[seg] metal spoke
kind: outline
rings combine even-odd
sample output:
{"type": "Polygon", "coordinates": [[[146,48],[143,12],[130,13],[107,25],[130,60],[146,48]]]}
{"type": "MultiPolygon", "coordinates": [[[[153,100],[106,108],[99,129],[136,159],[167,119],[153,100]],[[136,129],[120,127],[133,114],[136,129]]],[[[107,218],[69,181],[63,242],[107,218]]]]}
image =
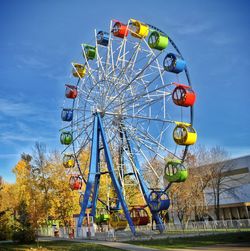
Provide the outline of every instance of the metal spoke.
{"type": "MultiPolygon", "coordinates": [[[[67,130],[72,132],[74,137],[70,145],[65,146],[63,153],[71,147],[75,156],[79,173],[86,176],[85,172],[89,170],[88,175],[98,183],[100,178],[92,174],[97,173],[104,173],[110,175],[115,189],[114,178],[119,182],[116,186],[117,198],[122,201],[121,196],[127,202],[126,192],[133,186],[140,190],[144,203],[149,206],[148,198],[150,193],[141,178],[150,180],[151,177],[142,175],[145,170],[152,176],[152,184],[156,184],[157,188],[164,191],[165,187],[162,181],[162,171],[167,157],[183,162],[187,153],[188,146],[177,145],[171,136],[178,121],[192,124],[193,118],[193,107],[183,107],[174,100],[184,99],[185,92],[174,92],[179,83],[179,79],[185,84],[191,86],[189,74],[186,68],[181,74],[174,74],[165,70],[163,64],[166,54],[166,49],[177,54],[177,58],[183,58],[174,42],[169,38],[169,46],[164,50],[161,45],[154,47],[151,43],[149,47],[147,36],[135,36],[136,30],[131,35],[131,25],[136,25],[138,21],[130,19],[127,25],[114,20],[110,22],[109,28],[103,31],[104,42],[97,39],[97,30],[94,31],[94,42],[95,54],[88,54],[85,45],[81,45],[86,72],[83,78],[77,70],[74,63],[72,63],[73,71],[78,73],[77,84],[77,97],[65,100],[63,108],[68,107],[73,110],[73,119],[69,121],[63,121],[61,131],[67,130]],[[95,156],[88,166],[82,166],[80,155],[86,151],[91,152],[91,156],[95,156]],[[119,34],[119,27],[127,27],[129,33],[124,35],[124,29],[119,34]],[[117,26],[117,31],[113,32],[113,26],[117,26]]],[[[88,182],[88,188],[84,192],[86,200],[95,193],[92,185],[88,182]]],[[[162,37],[167,35],[155,27],[148,25],[149,31],[149,36],[156,30],[162,37]]],[[[83,177],[87,187],[88,177],[83,177]]],[[[111,198],[107,194],[107,202],[111,198]]],[[[104,203],[98,197],[99,203],[104,203]]],[[[109,203],[105,204],[109,209],[109,203]]],[[[155,38],[154,44],[158,43],[155,38]]]]}

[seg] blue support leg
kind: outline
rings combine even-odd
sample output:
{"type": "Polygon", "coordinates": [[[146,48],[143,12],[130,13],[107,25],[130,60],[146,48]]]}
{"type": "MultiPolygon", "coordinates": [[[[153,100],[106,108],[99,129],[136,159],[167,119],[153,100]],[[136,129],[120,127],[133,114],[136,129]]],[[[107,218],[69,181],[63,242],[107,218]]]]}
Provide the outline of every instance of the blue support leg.
{"type": "MultiPolygon", "coordinates": [[[[91,214],[94,218],[96,214],[96,210],[98,195],[99,191],[100,177],[99,171],[100,172],[99,168],[97,166],[97,171],[96,171],[97,173],[95,179],[94,187],[94,191],[93,195],[92,204],[91,214]]],[[[96,165],[99,166],[99,165],[100,164],[96,165]]]]}
{"type": "Polygon", "coordinates": [[[97,114],[98,119],[99,123],[99,127],[102,140],[104,149],[105,157],[107,163],[108,169],[110,173],[111,179],[115,188],[117,195],[122,207],[127,220],[129,224],[131,230],[134,236],[136,234],[135,227],[132,220],[130,216],[130,212],[129,211],[125,200],[123,196],[119,182],[115,174],[113,163],[111,156],[105,133],[103,127],[101,119],[100,114],[97,114]]]}
{"type": "Polygon", "coordinates": [[[96,171],[96,165],[97,167],[99,156],[98,158],[99,152],[99,137],[98,122],[98,118],[95,114],[93,129],[93,133],[91,150],[91,154],[90,165],[87,183],[86,184],[86,188],[85,190],[83,202],[81,206],[81,210],[78,221],[78,228],[81,228],[83,220],[85,216],[85,212],[88,205],[89,199],[90,196],[92,191],[91,191],[95,181],[96,171]]]}
{"type": "Polygon", "coordinates": [[[98,195],[99,191],[100,179],[100,140],[99,125],[97,125],[98,135],[98,139],[96,145],[98,153],[97,154],[96,175],[95,173],[95,176],[94,189],[93,193],[92,204],[91,214],[94,218],[96,214],[96,210],[98,195]]]}

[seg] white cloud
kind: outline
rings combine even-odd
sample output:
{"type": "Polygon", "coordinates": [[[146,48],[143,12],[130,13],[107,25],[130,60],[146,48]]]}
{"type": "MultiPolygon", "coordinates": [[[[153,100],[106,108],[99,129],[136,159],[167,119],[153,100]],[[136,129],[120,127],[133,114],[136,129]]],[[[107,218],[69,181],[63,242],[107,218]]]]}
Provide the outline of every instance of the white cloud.
{"type": "Polygon", "coordinates": [[[234,36],[228,34],[224,34],[226,33],[221,31],[219,32],[213,33],[213,35],[212,36],[208,36],[208,38],[207,39],[214,44],[220,46],[222,46],[230,44],[237,42],[236,39],[238,39],[234,36]]]}
{"type": "Polygon", "coordinates": [[[35,114],[36,112],[36,110],[34,106],[29,104],[18,101],[3,99],[5,98],[0,98],[0,101],[1,113],[4,115],[12,117],[19,117],[27,115],[35,114]]]}
{"type": "Polygon", "coordinates": [[[211,23],[205,22],[206,23],[202,23],[196,22],[198,23],[187,23],[179,25],[178,26],[176,31],[180,34],[183,35],[196,35],[201,33],[206,32],[210,29],[212,28],[212,27],[211,23]]]}
{"type": "Polygon", "coordinates": [[[11,159],[19,157],[21,155],[18,153],[6,153],[4,154],[0,154],[0,159],[11,159]]]}
{"type": "Polygon", "coordinates": [[[56,137],[54,134],[57,127],[59,128],[57,121],[55,118],[55,112],[52,110],[47,110],[46,107],[41,107],[35,104],[26,103],[22,101],[16,100],[8,100],[0,97],[0,105],[1,109],[0,116],[1,123],[0,140],[2,143],[9,144],[13,147],[14,146],[21,145],[32,144],[37,141],[46,142],[54,142],[56,137]]]}
{"type": "MultiPolygon", "coordinates": [[[[0,134],[0,138],[2,142],[16,142],[14,143],[21,142],[32,142],[39,141],[38,139],[33,136],[29,135],[26,134],[22,132],[18,133],[8,132],[4,132],[0,134]]],[[[38,137],[40,138],[39,135],[38,137]]]]}
{"type": "MultiPolygon", "coordinates": [[[[47,142],[45,143],[54,142],[56,139],[56,135],[54,135],[51,133],[45,132],[41,135],[36,129],[31,127],[28,133],[28,130],[27,132],[18,130],[17,132],[12,132],[14,131],[9,132],[5,131],[0,133],[0,140],[2,143],[9,144],[20,145],[25,144],[33,144],[38,141],[39,142],[47,142]]],[[[59,143],[59,138],[58,141],[59,143]]]]}
{"type": "Polygon", "coordinates": [[[25,56],[21,55],[23,56],[18,56],[19,65],[23,66],[24,65],[30,67],[28,68],[39,69],[43,69],[47,67],[47,64],[40,60],[36,57],[29,55],[28,57],[27,55],[25,56]]]}

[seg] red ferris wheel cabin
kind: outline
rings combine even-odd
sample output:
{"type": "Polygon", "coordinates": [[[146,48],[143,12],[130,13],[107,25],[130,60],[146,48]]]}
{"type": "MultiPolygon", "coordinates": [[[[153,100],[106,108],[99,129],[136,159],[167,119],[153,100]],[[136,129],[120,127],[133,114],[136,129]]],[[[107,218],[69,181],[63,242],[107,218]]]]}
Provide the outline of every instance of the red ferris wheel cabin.
{"type": "Polygon", "coordinates": [[[183,107],[193,106],[195,102],[196,98],[196,95],[192,88],[190,86],[182,85],[184,84],[172,83],[176,85],[176,86],[173,92],[172,93],[172,98],[174,103],[179,106],[185,106],[183,107]]]}
{"type": "Polygon", "coordinates": [[[77,91],[77,87],[73,85],[64,85],[66,86],[65,95],[67,98],[74,99],[76,98],[78,93],[77,91]]]}

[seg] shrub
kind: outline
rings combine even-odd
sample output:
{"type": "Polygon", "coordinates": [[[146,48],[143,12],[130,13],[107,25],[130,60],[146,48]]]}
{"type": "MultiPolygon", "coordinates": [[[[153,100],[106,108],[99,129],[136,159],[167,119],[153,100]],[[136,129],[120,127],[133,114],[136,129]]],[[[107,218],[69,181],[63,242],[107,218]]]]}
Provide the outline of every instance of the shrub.
{"type": "Polygon", "coordinates": [[[16,241],[22,243],[30,243],[35,242],[36,238],[36,234],[34,230],[30,228],[31,229],[27,229],[19,230],[15,231],[12,236],[13,241],[16,241]]]}
{"type": "Polygon", "coordinates": [[[7,233],[0,230],[0,241],[5,240],[7,240],[7,233]]]}

